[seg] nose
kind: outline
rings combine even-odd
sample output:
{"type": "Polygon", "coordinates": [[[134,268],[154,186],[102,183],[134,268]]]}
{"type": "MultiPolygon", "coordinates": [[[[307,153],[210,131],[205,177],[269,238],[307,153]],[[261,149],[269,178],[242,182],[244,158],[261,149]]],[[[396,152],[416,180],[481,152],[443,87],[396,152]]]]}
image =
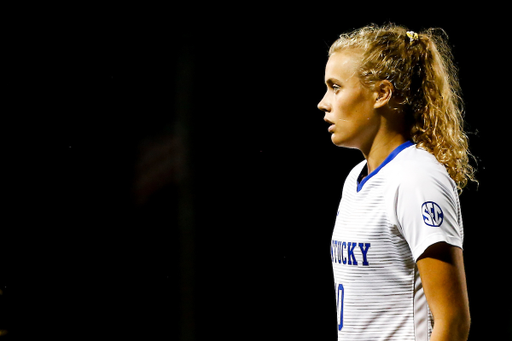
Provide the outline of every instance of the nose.
{"type": "Polygon", "coordinates": [[[330,104],[327,100],[326,98],[327,96],[327,92],[322,99],[317,105],[318,109],[324,112],[330,112],[331,108],[330,109],[330,104]]]}

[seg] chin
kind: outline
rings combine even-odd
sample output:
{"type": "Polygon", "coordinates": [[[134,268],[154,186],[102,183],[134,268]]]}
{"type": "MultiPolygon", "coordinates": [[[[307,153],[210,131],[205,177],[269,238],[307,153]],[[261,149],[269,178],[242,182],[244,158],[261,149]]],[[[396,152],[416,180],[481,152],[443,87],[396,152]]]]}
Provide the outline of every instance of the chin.
{"type": "Polygon", "coordinates": [[[345,147],[345,143],[344,139],[340,138],[340,136],[336,134],[332,134],[331,136],[331,140],[333,144],[339,147],[345,147]]]}
{"type": "Polygon", "coordinates": [[[337,146],[340,147],[349,148],[353,149],[358,147],[351,143],[350,142],[348,139],[344,138],[343,138],[337,134],[332,134],[331,139],[332,143],[337,146]]]}

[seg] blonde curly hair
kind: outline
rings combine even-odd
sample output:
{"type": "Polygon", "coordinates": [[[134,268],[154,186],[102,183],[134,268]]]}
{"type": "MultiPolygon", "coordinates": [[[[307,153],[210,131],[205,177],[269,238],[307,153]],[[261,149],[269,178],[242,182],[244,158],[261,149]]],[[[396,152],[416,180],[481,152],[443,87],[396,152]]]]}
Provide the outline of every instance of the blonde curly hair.
{"type": "Polygon", "coordinates": [[[359,71],[359,77],[363,84],[370,86],[380,80],[388,80],[395,86],[393,95],[400,103],[397,109],[403,111],[410,126],[410,137],[412,141],[435,156],[438,161],[446,167],[448,173],[461,192],[469,181],[476,181],[474,176],[475,170],[469,163],[470,154],[468,146],[468,138],[463,129],[463,103],[460,95],[461,91],[451,50],[447,43],[447,34],[441,29],[429,29],[418,34],[408,30],[404,27],[392,24],[382,26],[370,25],[342,35],[330,47],[329,56],[338,51],[349,48],[363,51],[359,71]]]}

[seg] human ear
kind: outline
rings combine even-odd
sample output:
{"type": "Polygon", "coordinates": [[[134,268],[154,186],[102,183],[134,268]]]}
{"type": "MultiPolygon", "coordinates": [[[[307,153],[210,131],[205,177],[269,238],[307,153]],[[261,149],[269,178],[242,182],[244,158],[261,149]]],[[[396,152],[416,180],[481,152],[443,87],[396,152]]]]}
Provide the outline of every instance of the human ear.
{"type": "Polygon", "coordinates": [[[374,108],[379,108],[383,107],[388,104],[392,97],[392,96],[394,89],[392,83],[387,80],[382,80],[384,81],[380,81],[375,84],[375,90],[376,97],[375,101],[374,108]]]}

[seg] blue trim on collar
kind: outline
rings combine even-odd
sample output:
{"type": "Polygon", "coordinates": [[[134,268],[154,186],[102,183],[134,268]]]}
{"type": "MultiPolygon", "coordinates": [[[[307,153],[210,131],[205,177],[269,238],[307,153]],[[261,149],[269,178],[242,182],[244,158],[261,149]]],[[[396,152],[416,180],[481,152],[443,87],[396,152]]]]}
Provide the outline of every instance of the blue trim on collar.
{"type": "MultiPolygon", "coordinates": [[[[406,141],[406,142],[397,147],[397,148],[390,153],[387,157],[379,166],[361,181],[362,182],[357,181],[357,192],[359,192],[367,181],[378,173],[383,167],[394,159],[400,152],[415,144],[411,141],[406,141]]],[[[366,167],[364,168],[367,168],[367,164],[366,167]]]]}

